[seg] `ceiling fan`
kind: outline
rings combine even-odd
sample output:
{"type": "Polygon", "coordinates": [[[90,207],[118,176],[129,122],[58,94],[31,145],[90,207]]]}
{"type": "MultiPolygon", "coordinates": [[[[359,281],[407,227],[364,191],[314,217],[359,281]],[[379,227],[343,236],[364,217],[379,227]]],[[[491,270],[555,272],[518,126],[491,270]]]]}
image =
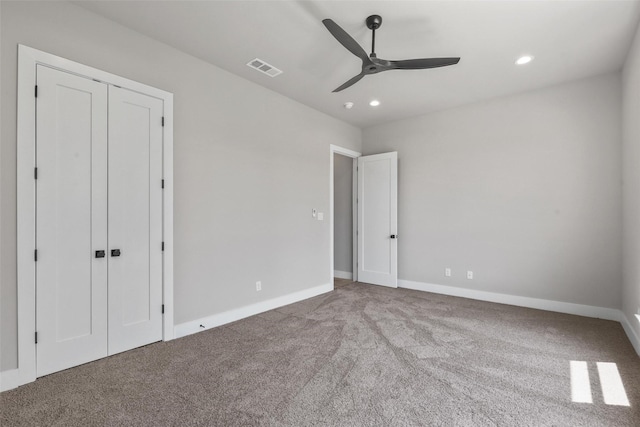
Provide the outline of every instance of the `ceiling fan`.
{"type": "Polygon", "coordinates": [[[457,64],[460,60],[460,57],[442,58],[432,58],[401,60],[386,60],[377,58],[375,51],[375,31],[380,28],[383,19],[378,15],[371,15],[365,21],[368,28],[372,30],[372,52],[368,55],[360,45],[345,31],[331,19],[324,19],[322,22],[332,35],[349,51],[362,60],[362,69],[361,73],[355,76],[334,90],[332,92],[339,92],[351,86],[367,75],[390,70],[409,70],[424,69],[448,66],[457,64]]]}

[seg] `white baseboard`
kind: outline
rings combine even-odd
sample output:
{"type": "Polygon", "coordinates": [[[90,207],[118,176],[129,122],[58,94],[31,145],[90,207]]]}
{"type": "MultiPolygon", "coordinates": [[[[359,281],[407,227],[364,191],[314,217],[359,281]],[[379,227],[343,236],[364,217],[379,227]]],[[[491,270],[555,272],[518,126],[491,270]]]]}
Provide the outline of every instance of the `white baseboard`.
{"type": "Polygon", "coordinates": [[[352,272],[348,272],[336,270],[334,270],[334,277],[336,278],[352,280],[353,276],[352,272]]]}
{"type": "Polygon", "coordinates": [[[398,280],[398,287],[453,296],[517,306],[576,315],[615,321],[620,322],[627,336],[639,357],[640,355],[640,338],[636,333],[629,320],[622,311],[617,309],[585,305],[526,297],[516,296],[434,284],[403,280],[398,280]]]}
{"type": "Polygon", "coordinates": [[[264,312],[297,302],[329,292],[334,289],[333,283],[318,286],[308,289],[268,300],[220,313],[204,318],[183,323],[175,326],[175,338],[179,338],[232,322],[264,312]]]}
{"type": "Polygon", "coordinates": [[[402,280],[398,280],[398,287],[423,291],[478,300],[537,309],[609,320],[620,321],[621,312],[617,309],[585,305],[541,299],[496,293],[449,286],[402,280]]]}
{"type": "Polygon", "coordinates": [[[621,311],[620,313],[621,319],[620,317],[620,322],[625,331],[626,334],[637,353],[640,355],[640,338],[635,331],[635,330],[631,325],[631,323],[625,313],[621,311]]]}

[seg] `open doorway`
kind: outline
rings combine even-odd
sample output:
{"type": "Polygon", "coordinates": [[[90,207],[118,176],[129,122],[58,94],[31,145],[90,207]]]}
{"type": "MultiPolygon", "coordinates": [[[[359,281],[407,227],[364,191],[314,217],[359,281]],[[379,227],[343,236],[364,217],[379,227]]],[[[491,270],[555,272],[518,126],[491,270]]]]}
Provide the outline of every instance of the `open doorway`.
{"type": "Polygon", "coordinates": [[[331,275],[334,285],[334,289],[357,280],[357,241],[356,237],[357,223],[357,207],[356,203],[357,185],[357,159],[360,153],[332,145],[331,150],[330,168],[331,176],[330,194],[331,212],[331,275]]]}
{"type": "Polygon", "coordinates": [[[351,283],[353,279],[353,180],[353,159],[334,152],[334,288],[351,283]]]}

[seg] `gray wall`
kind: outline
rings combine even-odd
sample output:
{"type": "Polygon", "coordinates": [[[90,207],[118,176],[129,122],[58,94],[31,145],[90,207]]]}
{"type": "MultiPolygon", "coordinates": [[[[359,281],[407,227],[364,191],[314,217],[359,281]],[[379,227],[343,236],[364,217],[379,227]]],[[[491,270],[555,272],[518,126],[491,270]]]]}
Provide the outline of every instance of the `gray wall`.
{"type": "Polygon", "coordinates": [[[602,76],[365,129],[363,133],[364,154],[399,151],[399,278],[408,280],[618,309],[621,303],[622,238],[621,233],[621,73],[602,76]],[[452,278],[443,277],[445,266],[454,269],[452,278]],[[474,271],[474,280],[465,279],[466,270],[474,271]]]}
{"type": "Polygon", "coordinates": [[[622,308],[625,315],[634,329],[636,335],[640,337],[640,323],[635,316],[638,312],[640,305],[640,28],[629,53],[623,72],[623,133],[624,137],[623,154],[624,202],[623,214],[624,220],[624,282],[622,298],[623,303],[622,308]]]}
{"type": "Polygon", "coordinates": [[[16,366],[16,106],[17,44],[20,43],[175,93],[175,322],[181,323],[330,282],[329,221],[313,220],[311,208],[327,213],[329,208],[329,145],[334,144],[361,151],[361,131],[353,127],[102,18],[72,4],[17,2],[3,2],[1,21],[2,92],[1,167],[1,220],[0,299],[2,303],[1,347],[2,371],[16,366]],[[255,283],[262,280],[262,292],[255,292],[255,283]]]}
{"type": "Polygon", "coordinates": [[[334,154],[334,270],[352,273],[353,238],[352,234],[353,212],[352,204],[353,182],[353,159],[339,154],[334,154]]]}

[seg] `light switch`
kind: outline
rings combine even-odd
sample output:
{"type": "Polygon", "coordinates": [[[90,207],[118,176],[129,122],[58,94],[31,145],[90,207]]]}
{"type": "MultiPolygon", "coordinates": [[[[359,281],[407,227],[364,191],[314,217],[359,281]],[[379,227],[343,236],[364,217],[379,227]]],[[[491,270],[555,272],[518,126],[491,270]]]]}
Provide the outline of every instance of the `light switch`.
{"type": "Polygon", "coordinates": [[[322,221],[323,220],[323,216],[324,216],[322,212],[318,212],[317,217],[318,221],[322,221]]]}

